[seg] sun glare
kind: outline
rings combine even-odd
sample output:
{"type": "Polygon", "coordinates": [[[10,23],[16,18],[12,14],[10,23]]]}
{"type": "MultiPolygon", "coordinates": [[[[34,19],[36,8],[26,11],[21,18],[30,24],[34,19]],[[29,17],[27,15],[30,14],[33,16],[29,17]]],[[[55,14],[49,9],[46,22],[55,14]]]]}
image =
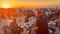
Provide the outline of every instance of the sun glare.
{"type": "Polygon", "coordinates": [[[9,8],[11,7],[7,4],[5,4],[1,7],[5,8],[9,8]]]}

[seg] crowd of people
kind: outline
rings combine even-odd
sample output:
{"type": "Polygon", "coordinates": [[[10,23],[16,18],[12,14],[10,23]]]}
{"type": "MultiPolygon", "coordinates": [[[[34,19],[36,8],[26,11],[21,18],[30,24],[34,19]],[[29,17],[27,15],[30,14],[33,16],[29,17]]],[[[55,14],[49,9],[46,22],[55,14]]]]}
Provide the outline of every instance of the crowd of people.
{"type": "MultiPolygon", "coordinates": [[[[13,18],[7,18],[13,20],[11,22],[9,21],[8,24],[4,26],[3,27],[2,29],[3,29],[4,32],[4,34],[53,34],[56,31],[56,27],[59,27],[59,30],[60,30],[60,9],[57,8],[49,8],[49,10],[48,9],[45,9],[43,10],[43,9],[36,9],[35,13],[32,10],[29,9],[29,10],[22,10],[22,9],[20,9],[18,10],[18,13],[15,12],[16,14],[14,14],[13,18]],[[18,18],[19,20],[16,19],[18,18]],[[19,23],[17,21],[19,21],[19,23]],[[23,22],[21,23],[21,22],[23,22]],[[18,24],[20,24],[18,25],[18,24]],[[10,23],[9,22],[10,22],[10,23]]],[[[3,18],[6,19],[6,18],[3,18]]]]}

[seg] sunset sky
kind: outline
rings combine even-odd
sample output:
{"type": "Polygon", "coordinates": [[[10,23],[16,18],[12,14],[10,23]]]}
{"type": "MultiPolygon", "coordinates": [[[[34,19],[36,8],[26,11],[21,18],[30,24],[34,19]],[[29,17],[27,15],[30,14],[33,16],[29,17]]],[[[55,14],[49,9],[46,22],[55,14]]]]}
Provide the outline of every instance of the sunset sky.
{"type": "Polygon", "coordinates": [[[0,0],[0,8],[4,8],[2,7],[4,6],[11,8],[19,8],[23,7],[28,8],[40,7],[44,7],[52,5],[59,5],[60,4],[60,0],[0,0]],[[8,5],[9,6],[7,6],[7,5],[8,5]]]}

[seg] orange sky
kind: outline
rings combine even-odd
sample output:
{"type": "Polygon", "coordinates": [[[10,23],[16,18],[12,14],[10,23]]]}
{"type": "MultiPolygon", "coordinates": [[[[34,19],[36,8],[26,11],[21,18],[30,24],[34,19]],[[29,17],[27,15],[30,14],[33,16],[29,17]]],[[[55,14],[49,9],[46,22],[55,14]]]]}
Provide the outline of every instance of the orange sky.
{"type": "Polygon", "coordinates": [[[10,6],[9,8],[21,8],[22,7],[29,8],[42,7],[53,5],[57,5],[60,4],[60,0],[0,0],[0,8],[3,8],[3,5],[6,4],[10,6]]]}

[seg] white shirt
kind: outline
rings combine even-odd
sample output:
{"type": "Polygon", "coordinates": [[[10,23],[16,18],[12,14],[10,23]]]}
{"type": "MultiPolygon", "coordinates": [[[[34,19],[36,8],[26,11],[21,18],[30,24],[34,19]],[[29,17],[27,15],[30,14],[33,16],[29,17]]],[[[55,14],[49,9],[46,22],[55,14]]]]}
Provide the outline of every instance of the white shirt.
{"type": "Polygon", "coordinates": [[[25,27],[29,27],[34,25],[36,21],[36,18],[32,17],[30,17],[29,20],[29,22],[25,23],[24,24],[25,27]]]}
{"type": "Polygon", "coordinates": [[[10,19],[7,20],[8,25],[8,27],[10,23],[14,21],[10,19]]]}
{"type": "Polygon", "coordinates": [[[49,21],[48,23],[48,27],[52,28],[53,27],[56,25],[55,21],[49,21]]]}
{"type": "Polygon", "coordinates": [[[29,21],[31,24],[35,24],[36,20],[36,18],[35,17],[31,17],[30,16],[29,21]]]}
{"type": "Polygon", "coordinates": [[[49,12],[45,12],[46,16],[48,16],[49,12]]]}

